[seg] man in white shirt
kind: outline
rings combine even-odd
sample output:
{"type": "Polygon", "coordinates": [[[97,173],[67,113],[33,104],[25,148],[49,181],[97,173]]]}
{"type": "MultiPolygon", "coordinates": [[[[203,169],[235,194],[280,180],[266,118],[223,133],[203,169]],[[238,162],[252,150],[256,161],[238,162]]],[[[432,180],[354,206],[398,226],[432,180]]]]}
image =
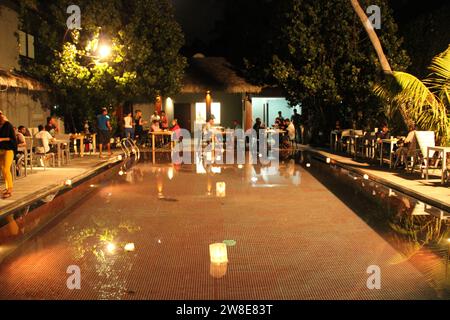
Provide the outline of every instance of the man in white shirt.
{"type": "Polygon", "coordinates": [[[40,132],[36,133],[35,138],[43,140],[42,141],[42,146],[36,146],[36,152],[39,153],[46,153],[50,151],[50,149],[49,142],[54,140],[54,139],[48,131],[46,131],[44,127],[40,125],[38,128],[40,132]]]}
{"type": "Polygon", "coordinates": [[[153,123],[155,121],[160,122],[161,119],[160,116],[159,116],[157,111],[155,111],[151,117],[150,121],[151,119],[150,123],[153,123]]]}

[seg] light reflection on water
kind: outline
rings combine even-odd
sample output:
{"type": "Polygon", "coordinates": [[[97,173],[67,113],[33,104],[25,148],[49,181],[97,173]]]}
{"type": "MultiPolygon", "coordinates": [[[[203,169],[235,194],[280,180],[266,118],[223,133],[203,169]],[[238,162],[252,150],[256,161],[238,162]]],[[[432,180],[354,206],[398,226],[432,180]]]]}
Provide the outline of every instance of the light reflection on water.
{"type": "MultiPolygon", "coordinates": [[[[397,250],[398,254],[392,258],[390,264],[397,264],[407,261],[411,262],[419,271],[423,273],[431,286],[435,289],[438,296],[442,298],[450,298],[450,281],[447,268],[450,250],[448,220],[449,213],[420,201],[400,192],[370,180],[366,177],[335,165],[326,164],[326,159],[314,160],[312,166],[306,169],[316,178],[336,195],[397,250]]],[[[296,161],[305,157],[304,155],[295,155],[296,161]]]]}

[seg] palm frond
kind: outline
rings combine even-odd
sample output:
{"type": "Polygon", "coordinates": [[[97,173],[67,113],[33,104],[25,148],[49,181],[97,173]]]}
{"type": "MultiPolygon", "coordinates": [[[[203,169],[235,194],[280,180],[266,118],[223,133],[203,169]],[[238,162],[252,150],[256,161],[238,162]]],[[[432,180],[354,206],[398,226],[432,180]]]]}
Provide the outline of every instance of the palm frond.
{"type": "Polygon", "coordinates": [[[445,99],[450,105],[450,101],[448,98],[448,93],[450,86],[450,45],[444,52],[434,57],[429,67],[430,75],[423,81],[430,89],[433,92],[442,99],[445,99]]]}

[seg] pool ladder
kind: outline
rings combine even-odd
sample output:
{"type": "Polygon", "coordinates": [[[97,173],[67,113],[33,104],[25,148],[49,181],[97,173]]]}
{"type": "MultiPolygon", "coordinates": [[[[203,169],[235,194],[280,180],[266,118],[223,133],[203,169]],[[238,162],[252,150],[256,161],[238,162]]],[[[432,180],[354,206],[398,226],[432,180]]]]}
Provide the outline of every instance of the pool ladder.
{"type": "Polygon", "coordinates": [[[140,159],[140,150],[139,148],[133,140],[129,138],[123,138],[121,141],[120,145],[122,150],[124,153],[126,158],[131,157],[131,155],[135,154],[136,155],[136,159],[140,159]]]}

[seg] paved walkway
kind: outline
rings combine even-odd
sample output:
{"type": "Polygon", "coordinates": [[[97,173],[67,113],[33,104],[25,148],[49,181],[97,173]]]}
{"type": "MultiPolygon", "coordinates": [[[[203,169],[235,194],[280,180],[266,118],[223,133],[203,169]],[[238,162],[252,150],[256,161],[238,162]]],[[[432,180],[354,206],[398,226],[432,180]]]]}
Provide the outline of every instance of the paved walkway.
{"type": "Polygon", "coordinates": [[[116,152],[112,158],[108,159],[99,159],[98,155],[85,155],[83,158],[79,157],[72,158],[68,165],[64,165],[61,167],[47,167],[45,171],[40,167],[33,167],[33,172],[28,174],[26,177],[20,178],[14,181],[14,188],[13,197],[6,199],[0,199],[0,216],[11,210],[21,206],[26,202],[31,202],[40,198],[51,190],[63,186],[68,179],[72,180],[73,182],[87,174],[103,166],[109,162],[115,160],[119,152],[116,152]]]}
{"type": "Polygon", "coordinates": [[[373,179],[377,180],[382,183],[393,187],[407,194],[441,208],[450,212],[450,190],[448,184],[441,185],[440,170],[430,170],[429,180],[425,180],[419,172],[410,173],[400,169],[390,169],[386,164],[382,167],[378,164],[370,164],[361,160],[357,161],[347,156],[337,155],[326,150],[318,149],[307,146],[302,146],[301,149],[312,151],[325,157],[328,157],[346,166],[359,171],[363,174],[368,174],[373,179]]]}

